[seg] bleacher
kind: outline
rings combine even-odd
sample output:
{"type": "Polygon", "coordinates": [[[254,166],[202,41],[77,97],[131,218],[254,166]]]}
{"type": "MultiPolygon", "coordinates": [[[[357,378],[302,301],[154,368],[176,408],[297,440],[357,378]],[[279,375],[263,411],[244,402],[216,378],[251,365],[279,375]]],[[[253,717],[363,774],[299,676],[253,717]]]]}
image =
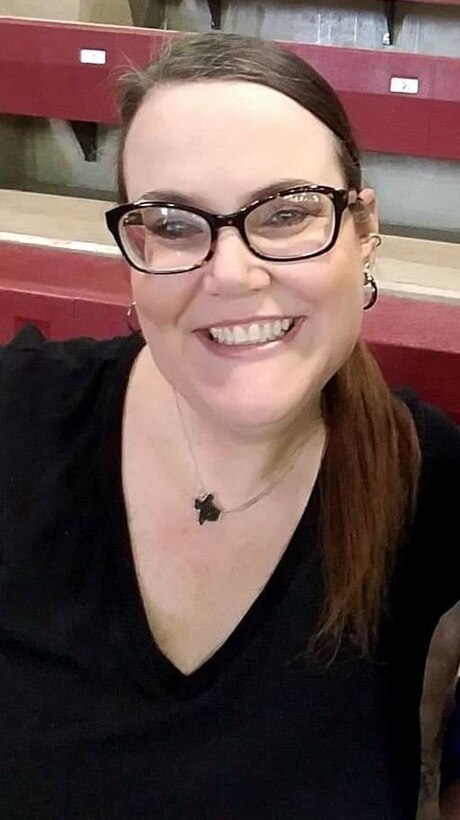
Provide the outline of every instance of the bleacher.
{"type": "MultiPolygon", "coordinates": [[[[102,335],[126,332],[125,315],[128,285],[123,263],[104,228],[103,211],[110,204],[89,199],[6,190],[0,193],[0,237],[3,242],[0,267],[3,310],[0,322],[0,338],[7,339],[24,321],[34,321],[53,337],[78,334],[102,335]]],[[[0,18],[0,113],[71,122],[82,149],[89,152],[96,137],[95,124],[117,125],[115,83],[121,67],[145,64],[175,32],[89,23],[5,17],[0,18]]],[[[379,305],[365,320],[365,333],[376,352],[391,383],[407,381],[420,390],[423,397],[460,419],[460,244],[413,237],[388,235],[384,240],[379,263],[379,277],[383,296],[379,305]]],[[[430,55],[291,42],[284,44],[318,68],[338,91],[348,111],[360,145],[365,151],[451,161],[460,160],[458,125],[460,121],[460,60],[430,55]],[[418,80],[418,93],[392,92],[394,77],[418,80]]]]}

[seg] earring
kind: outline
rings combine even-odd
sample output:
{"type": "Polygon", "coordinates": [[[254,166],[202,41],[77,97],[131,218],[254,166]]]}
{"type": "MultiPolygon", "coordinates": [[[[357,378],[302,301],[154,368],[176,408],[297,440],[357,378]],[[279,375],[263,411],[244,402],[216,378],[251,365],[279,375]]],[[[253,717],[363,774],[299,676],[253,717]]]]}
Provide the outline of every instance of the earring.
{"type": "Polygon", "coordinates": [[[378,289],[377,284],[373,275],[371,271],[371,266],[370,262],[366,262],[364,268],[364,287],[366,288],[370,287],[371,291],[371,295],[369,301],[364,305],[363,309],[368,310],[372,308],[375,304],[378,298],[378,289]]]}
{"type": "Polygon", "coordinates": [[[376,240],[375,248],[377,248],[381,246],[382,242],[382,238],[380,234],[374,233],[370,233],[369,235],[369,239],[373,239],[376,240]]]}
{"type": "Polygon", "coordinates": [[[135,328],[132,323],[132,318],[133,312],[136,307],[136,301],[132,301],[129,307],[126,315],[128,327],[132,334],[141,334],[141,328],[135,328]]]}

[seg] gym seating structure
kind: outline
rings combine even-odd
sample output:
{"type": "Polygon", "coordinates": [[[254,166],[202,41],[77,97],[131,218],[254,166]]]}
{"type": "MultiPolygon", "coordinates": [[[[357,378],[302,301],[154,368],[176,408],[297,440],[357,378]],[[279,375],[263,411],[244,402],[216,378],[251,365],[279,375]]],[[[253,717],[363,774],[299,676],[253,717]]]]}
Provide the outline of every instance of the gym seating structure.
{"type": "MultiPolygon", "coordinates": [[[[0,344],[4,343],[29,322],[36,324],[49,339],[62,339],[77,336],[100,338],[128,334],[126,311],[130,301],[128,268],[120,257],[76,252],[2,242],[0,246],[0,344]]],[[[438,406],[460,424],[460,306],[382,295],[377,304],[364,318],[364,335],[381,366],[390,386],[411,385],[423,399],[438,406]]]]}
{"type": "MultiPolygon", "coordinates": [[[[120,71],[134,65],[144,66],[159,50],[165,41],[183,34],[176,32],[7,18],[0,18],[0,113],[63,119],[79,123],[78,135],[83,147],[92,141],[94,123],[116,124],[117,120],[116,107],[116,78],[120,71]],[[81,62],[82,59],[105,60],[102,64],[81,62]]],[[[458,124],[460,120],[460,59],[378,50],[356,49],[285,42],[285,46],[307,60],[327,78],[338,92],[348,112],[361,148],[369,151],[456,160],[460,160],[460,141],[458,137],[458,124]]]]}
{"type": "MultiPolygon", "coordinates": [[[[146,65],[166,41],[183,33],[118,27],[0,18],[0,113],[64,119],[72,122],[86,156],[91,158],[97,123],[117,124],[115,82],[119,71],[132,65],[146,65]]],[[[336,88],[348,111],[360,145],[364,150],[454,160],[460,160],[458,125],[460,121],[460,60],[413,54],[290,43],[283,44],[313,64],[336,88]],[[396,77],[400,91],[390,91],[396,77]]],[[[127,332],[126,317],[129,294],[127,270],[120,258],[2,242],[0,246],[0,343],[7,341],[24,323],[33,322],[50,338],[62,339],[77,335],[89,335],[98,338],[127,332]]],[[[410,384],[425,398],[460,422],[460,307],[413,299],[383,296],[375,309],[365,316],[365,336],[381,365],[390,385],[410,384]]]]}

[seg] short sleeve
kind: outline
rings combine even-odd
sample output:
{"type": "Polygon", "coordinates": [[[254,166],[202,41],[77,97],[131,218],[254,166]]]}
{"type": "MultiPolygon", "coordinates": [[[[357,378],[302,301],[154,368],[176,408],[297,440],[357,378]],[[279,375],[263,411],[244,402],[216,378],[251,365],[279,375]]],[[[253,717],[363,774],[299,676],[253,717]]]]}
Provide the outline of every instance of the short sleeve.
{"type": "Polygon", "coordinates": [[[63,504],[69,494],[70,478],[74,472],[93,471],[92,459],[88,457],[82,467],[82,453],[94,453],[104,434],[107,405],[107,387],[120,363],[133,358],[140,344],[134,337],[118,337],[103,340],[81,337],[58,341],[47,340],[36,326],[26,325],[7,345],[0,348],[0,549],[3,557],[17,555],[26,538],[24,534],[27,528],[32,544],[34,528],[37,532],[45,514],[63,504]]]}

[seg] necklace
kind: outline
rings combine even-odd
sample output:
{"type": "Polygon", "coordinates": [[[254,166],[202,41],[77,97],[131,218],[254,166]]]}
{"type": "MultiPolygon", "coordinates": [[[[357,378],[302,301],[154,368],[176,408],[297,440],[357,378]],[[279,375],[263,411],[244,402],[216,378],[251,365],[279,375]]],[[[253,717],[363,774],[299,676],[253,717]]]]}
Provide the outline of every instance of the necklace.
{"type": "Polygon", "coordinates": [[[186,428],[179,402],[177,392],[173,389],[177,408],[183,431],[194,466],[200,488],[200,493],[194,500],[194,508],[197,512],[197,519],[199,524],[203,525],[206,521],[213,522],[217,521],[225,515],[235,512],[243,511],[255,504],[261,499],[270,493],[273,488],[293,469],[297,460],[297,456],[306,444],[306,441],[301,442],[294,452],[290,463],[272,483],[261,492],[240,506],[230,509],[225,509],[214,502],[215,493],[210,493],[205,490],[197,462],[186,428]]]}

